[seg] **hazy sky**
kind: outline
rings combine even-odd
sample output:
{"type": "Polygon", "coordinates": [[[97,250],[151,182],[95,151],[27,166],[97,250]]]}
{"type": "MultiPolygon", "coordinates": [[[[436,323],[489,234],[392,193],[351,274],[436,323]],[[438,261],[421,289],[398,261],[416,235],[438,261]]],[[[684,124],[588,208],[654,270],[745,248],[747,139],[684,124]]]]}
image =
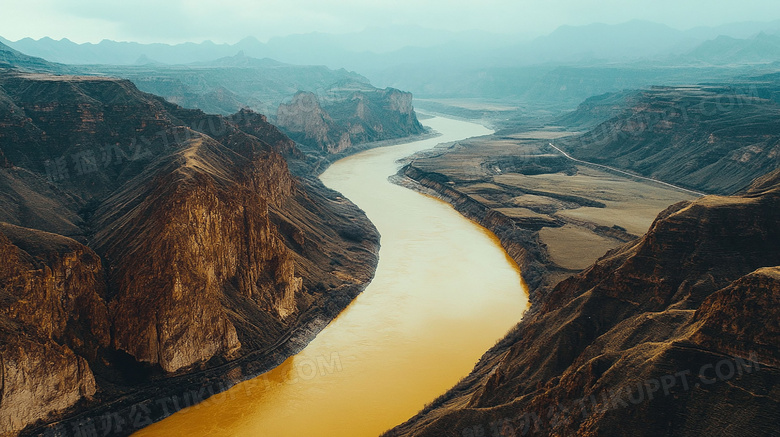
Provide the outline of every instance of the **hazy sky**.
{"type": "Polygon", "coordinates": [[[394,24],[411,25],[448,30],[483,30],[501,33],[546,34],[563,24],[579,25],[597,22],[614,24],[636,19],[655,21],[680,29],[704,25],[716,25],[737,21],[768,21],[780,19],[780,0],[443,0],[124,0],[2,0],[0,7],[0,35],[13,41],[28,36],[35,38],[49,36],[57,39],[66,37],[77,42],[97,42],[103,39],[148,42],[212,41],[233,43],[246,36],[254,36],[262,40],[275,36],[312,32],[349,33],[370,27],[394,24]]]}

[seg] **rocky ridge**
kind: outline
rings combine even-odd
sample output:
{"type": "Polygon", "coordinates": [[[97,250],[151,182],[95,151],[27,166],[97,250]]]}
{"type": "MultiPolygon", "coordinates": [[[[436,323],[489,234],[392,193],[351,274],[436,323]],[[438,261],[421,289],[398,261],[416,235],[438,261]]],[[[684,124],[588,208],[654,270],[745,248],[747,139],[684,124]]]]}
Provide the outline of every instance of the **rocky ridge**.
{"type": "Polygon", "coordinates": [[[780,132],[777,127],[777,121],[780,116],[780,106],[771,98],[778,89],[776,80],[757,80],[729,85],[718,84],[672,87],[657,87],[628,94],[622,93],[589,99],[576,111],[562,118],[560,122],[588,126],[589,122],[600,117],[612,117],[594,127],[580,137],[563,140],[557,144],[576,158],[632,171],[638,174],[707,193],[718,194],[732,194],[748,187],[752,180],[776,168],[780,163],[780,132]]]}
{"type": "Polygon", "coordinates": [[[412,94],[391,88],[379,90],[364,86],[357,87],[352,86],[330,88],[322,98],[311,92],[297,92],[289,103],[282,103],[277,110],[275,123],[300,144],[305,151],[317,154],[336,154],[349,149],[358,144],[393,139],[422,134],[426,131],[417,119],[412,103],[412,94]]]}
{"type": "Polygon", "coordinates": [[[780,415],[780,356],[777,318],[780,227],[780,179],[777,171],[755,182],[743,195],[731,197],[709,196],[671,206],[660,214],[646,235],[610,252],[585,271],[560,282],[508,336],[486,353],[469,376],[405,424],[390,431],[385,435],[548,435],[735,435],[774,435],[780,415]]]}
{"type": "MultiPolygon", "coordinates": [[[[132,417],[138,406],[163,393],[174,393],[219,377],[223,388],[281,362],[341,310],[370,281],[377,259],[378,235],[360,210],[321,185],[311,174],[291,175],[286,160],[301,156],[293,143],[260,115],[246,110],[227,118],[184,109],[136,89],[130,82],[107,78],[39,75],[9,71],[0,74],[0,149],[6,163],[0,171],[4,205],[1,245],[8,261],[0,268],[2,305],[0,309],[3,384],[0,393],[0,420],[4,433],[36,433],[34,423],[54,422],[67,429],[103,412],[107,405],[127,423],[147,423],[165,416],[159,407],[148,409],[144,422],[132,417]],[[112,405],[119,399],[135,399],[133,404],[112,405]]],[[[110,432],[121,436],[133,431],[127,427],[110,432]]]]}

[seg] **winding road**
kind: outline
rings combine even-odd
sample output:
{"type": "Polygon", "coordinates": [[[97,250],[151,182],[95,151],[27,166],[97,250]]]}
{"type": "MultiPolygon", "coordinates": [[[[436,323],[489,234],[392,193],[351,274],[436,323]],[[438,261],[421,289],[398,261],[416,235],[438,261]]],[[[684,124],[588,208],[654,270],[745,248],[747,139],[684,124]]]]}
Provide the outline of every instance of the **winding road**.
{"type": "Polygon", "coordinates": [[[642,176],[622,170],[613,167],[581,160],[573,157],[561,149],[550,142],[549,145],[550,146],[559,152],[565,157],[575,162],[605,169],[610,171],[619,173],[630,177],[648,181],[670,187],[681,191],[690,193],[699,196],[705,196],[706,194],[678,186],[655,179],[642,176]]]}

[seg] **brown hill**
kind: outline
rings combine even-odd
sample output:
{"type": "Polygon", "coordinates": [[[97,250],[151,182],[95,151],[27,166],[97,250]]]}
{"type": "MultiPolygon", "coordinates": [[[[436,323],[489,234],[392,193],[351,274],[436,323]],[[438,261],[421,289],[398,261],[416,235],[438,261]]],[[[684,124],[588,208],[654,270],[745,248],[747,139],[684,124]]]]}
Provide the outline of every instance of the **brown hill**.
{"type": "Polygon", "coordinates": [[[110,326],[105,297],[104,271],[100,259],[92,250],[73,240],[57,235],[0,223],[0,251],[3,261],[0,267],[0,363],[3,372],[1,381],[0,430],[4,432],[22,429],[25,425],[47,415],[52,410],[65,409],[83,397],[92,397],[96,390],[95,380],[87,361],[96,357],[100,348],[108,346],[110,339],[110,326]]]}
{"type": "Polygon", "coordinates": [[[777,175],[758,181],[743,197],[707,196],[695,201],[678,203],[660,214],[645,236],[609,253],[590,268],[559,283],[521,323],[482,358],[470,376],[409,421],[385,435],[443,436],[510,435],[688,436],[777,435],[780,418],[780,332],[777,309],[780,302],[780,184],[768,185],[777,175]]]}
{"type": "Polygon", "coordinates": [[[289,103],[284,103],[279,106],[275,123],[309,152],[329,154],[340,153],[358,144],[376,141],[401,138],[424,133],[424,128],[418,121],[412,105],[412,94],[390,88],[381,90],[370,87],[363,87],[359,89],[331,89],[323,99],[310,92],[298,92],[289,103]]]}
{"type": "MultiPolygon", "coordinates": [[[[301,156],[293,143],[260,115],[244,110],[227,119],[181,108],[138,90],[128,81],[103,78],[10,73],[0,74],[0,149],[6,163],[0,170],[3,206],[2,243],[8,261],[2,266],[0,356],[4,376],[0,409],[3,430],[18,431],[32,423],[80,413],[79,420],[102,414],[107,407],[130,423],[138,403],[215,377],[229,385],[279,363],[308,340],[357,295],[373,276],[379,234],[360,210],[321,185],[314,177],[290,175],[285,157],[301,156]],[[81,242],[48,232],[63,232],[81,242]],[[122,398],[123,406],[105,407],[122,398]],[[56,390],[51,378],[63,381],[56,390]]],[[[160,418],[163,412],[151,410],[149,420],[160,418]]]]}
{"type": "Polygon", "coordinates": [[[628,94],[622,93],[589,99],[579,109],[559,121],[574,126],[587,126],[600,117],[602,122],[580,137],[561,141],[560,145],[575,158],[633,171],[642,175],[707,193],[729,195],[749,187],[752,180],[780,166],[780,106],[768,97],[777,93],[778,83],[748,82],[737,85],[706,85],[675,87],[657,87],[628,94]]]}

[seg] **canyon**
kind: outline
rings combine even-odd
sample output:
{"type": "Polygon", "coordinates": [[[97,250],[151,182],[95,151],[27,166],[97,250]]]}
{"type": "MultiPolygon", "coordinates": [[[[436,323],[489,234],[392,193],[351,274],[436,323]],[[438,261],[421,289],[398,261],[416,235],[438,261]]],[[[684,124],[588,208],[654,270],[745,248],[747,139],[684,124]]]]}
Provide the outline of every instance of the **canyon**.
{"type": "Polygon", "coordinates": [[[191,109],[199,109],[207,113],[228,116],[247,109],[266,115],[272,123],[297,142],[306,154],[324,160],[337,153],[355,153],[361,144],[385,140],[394,140],[425,133],[414,112],[411,93],[392,88],[381,89],[374,87],[366,77],[341,69],[334,70],[323,66],[287,64],[266,58],[260,59],[238,54],[195,64],[172,65],[150,62],[131,65],[64,65],[26,55],[5,45],[0,42],[0,67],[21,69],[31,72],[58,74],[75,74],[129,79],[139,90],[160,96],[169,102],[191,109]]]}
{"type": "Polygon", "coordinates": [[[362,294],[300,352],[272,371],[240,384],[194,408],[177,411],[169,417],[136,433],[134,437],[168,436],[174,434],[208,434],[214,436],[259,435],[288,436],[314,435],[351,436],[377,435],[413,414],[429,401],[468,373],[476,360],[521,317],[527,306],[527,295],[519,271],[492,234],[453,210],[445,203],[392,184],[386,178],[398,170],[397,159],[441,142],[490,132],[481,125],[451,119],[431,118],[423,122],[442,136],[375,148],[336,161],[320,176],[324,183],[360,205],[383,236],[375,278],[362,294]]]}
{"type": "Polygon", "coordinates": [[[777,286],[780,174],[777,158],[776,103],[770,98],[774,83],[761,80],[729,86],[717,85],[659,88],[594,97],[550,127],[507,127],[491,136],[446,145],[409,157],[397,178],[398,183],[441,198],[497,234],[504,247],[520,266],[529,285],[532,307],[517,326],[483,356],[470,375],[405,423],[383,434],[387,436],[576,435],[775,435],[780,413],[777,286]],[[623,174],[568,158],[550,146],[551,141],[576,157],[625,169],[623,174]],[[714,194],[701,196],[653,182],[655,178],[714,194]]]}
{"type": "MultiPolygon", "coordinates": [[[[287,137],[258,114],[245,109],[228,118],[185,109],[140,91],[129,81],[99,77],[50,75],[5,71],[0,74],[0,148],[3,152],[2,183],[3,189],[2,246],[6,261],[0,270],[3,279],[2,338],[3,379],[0,423],[7,434],[50,422],[66,428],[90,415],[97,417],[109,410],[133,424],[135,411],[121,406],[129,399],[141,401],[186,388],[194,382],[220,378],[227,386],[277,365],[306,342],[358,294],[372,278],[377,259],[379,234],[358,208],[326,188],[311,174],[291,175],[286,162],[303,156],[287,137]]],[[[148,420],[162,412],[150,410],[148,420]]]]}
{"type": "Polygon", "coordinates": [[[150,63],[139,65],[77,65],[68,67],[84,74],[105,75],[130,79],[140,90],[164,97],[170,102],[189,108],[222,115],[229,115],[246,108],[267,115],[272,122],[309,153],[329,154],[350,151],[359,144],[400,138],[425,133],[412,108],[412,94],[394,88],[376,89],[365,76],[342,69],[333,70],[322,66],[290,65],[266,58],[258,59],[246,56],[241,52],[235,55],[197,64],[173,65],[150,63]]]}
{"type": "MultiPolygon", "coordinates": [[[[0,435],[55,435],[109,430],[107,435],[126,435],[166,418],[141,433],[168,432],[215,422],[211,414],[203,422],[171,414],[225,392],[232,386],[259,375],[283,380],[297,358],[314,361],[334,349],[331,343],[317,334],[355,316],[346,309],[372,280],[379,261],[379,230],[391,216],[366,183],[347,197],[325,187],[317,177],[335,159],[412,135],[433,135],[418,122],[410,94],[393,88],[377,89],[359,74],[322,67],[303,67],[239,55],[190,65],[160,65],[148,59],[131,66],[71,66],[30,57],[0,44],[0,250],[6,262],[0,267],[0,435]]],[[[777,326],[780,226],[779,75],[730,76],[749,67],[664,65],[656,69],[623,65],[529,66],[530,77],[515,78],[511,70],[453,71],[441,81],[444,88],[455,83],[467,96],[505,94],[507,80],[534,108],[490,102],[448,102],[449,91],[435,91],[429,107],[487,119],[497,132],[467,139],[450,138],[430,151],[412,147],[381,169],[394,171],[393,183],[448,202],[459,213],[489,230],[520,270],[529,292],[530,310],[493,317],[504,324],[478,345],[485,355],[460,355],[459,373],[378,422],[365,415],[353,430],[394,436],[577,435],[775,435],[780,417],[780,331],[777,326]],[[625,90],[655,80],[658,70],[671,85],[625,90]],[[683,85],[703,71],[706,83],[683,85]]],[[[275,427],[289,433],[308,423],[285,424],[286,406],[305,405],[298,390],[281,383],[272,396],[287,401],[259,407],[283,411],[275,427]]],[[[480,294],[491,287],[462,280],[442,290],[431,285],[433,297],[463,310],[447,292],[465,284],[480,294]]],[[[343,434],[351,430],[347,419],[324,407],[321,419],[343,434]]],[[[262,426],[239,420],[222,427],[233,432],[256,433],[262,426]]],[[[311,398],[327,404],[322,387],[314,385],[311,398]]],[[[389,394],[403,386],[378,376],[389,394]]],[[[244,399],[228,419],[254,405],[244,399]]],[[[436,356],[408,359],[429,367],[436,356]]],[[[439,269],[448,266],[447,256],[439,256],[439,269]]]]}
{"type": "Polygon", "coordinates": [[[744,195],[732,197],[709,196],[676,204],[662,212],[644,236],[608,253],[589,268],[557,284],[515,330],[484,356],[470,376],[406,423],[385,435],[482,435],[492,431],[506,435],[701,435],[729,435],[737,429],[750,435],[772,435],[780,413],[777,383],[779,379],[776,319],[778,250],[778,172],[754,184],[744,195]],[[734,370],[715,373],[706,371],[717,366],[734,370]],[[666,381],[662,392],[658,380],[666,381]]]}

